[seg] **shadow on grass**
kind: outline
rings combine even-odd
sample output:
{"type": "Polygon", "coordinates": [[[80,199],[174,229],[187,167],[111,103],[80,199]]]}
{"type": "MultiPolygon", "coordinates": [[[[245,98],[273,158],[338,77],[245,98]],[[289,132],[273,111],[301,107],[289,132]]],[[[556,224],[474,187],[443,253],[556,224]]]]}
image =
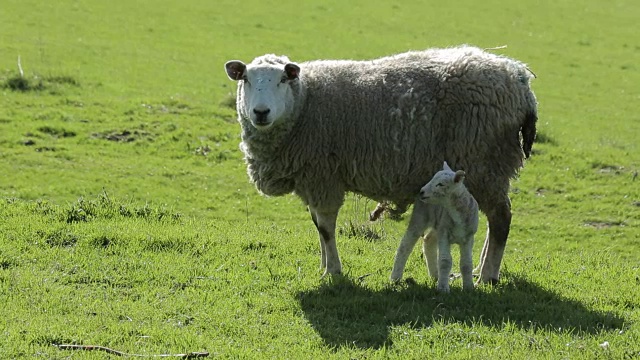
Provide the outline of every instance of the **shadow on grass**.
{"type": "Polygon", "coordinates": [[[549,331],[584,333],[596,333],[602,330],[622,328],[624,320],[613,314],[589,310],[579,302],[565,298],[517,276],[503,274],[502,283],[493,289],[465,293],[459,288],[453,287],[448,295],[437,294],[432,286],[421,284],[394,287],[390,286],[381,290],[371,290],[349,279],[343,278],[326,283],[315,289],[298,293],[298,300],[306,317],[328,346],[335,348],[343,347],[374,348],[393,345],[389,337],[392,326],[408,325],[416,329],[429,327],[435,322],[473,324],[480,324],[500,330],[506,321],[522,329],[543,329],[549,331]]]}

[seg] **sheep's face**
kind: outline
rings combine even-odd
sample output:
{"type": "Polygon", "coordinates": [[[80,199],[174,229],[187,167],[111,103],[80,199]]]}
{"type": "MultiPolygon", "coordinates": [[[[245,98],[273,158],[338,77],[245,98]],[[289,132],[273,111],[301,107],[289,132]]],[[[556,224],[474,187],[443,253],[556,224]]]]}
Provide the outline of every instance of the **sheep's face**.
{"type": "Polygon", "coordinates": [[[227,74],[231,80],[239,80],[237,99],[237,112],[244,119],[250,121],[251,125],[259,130],[267,130],[275,123],[289,115],[293,109],[294,93],[291,85],[293,81],[297,81],[300,69],[297,65],[290,63],[285,65],[269,64],[246,65],[240,61],[230,61],[225,64],[227,74]]]}
{"type": "Polygon", "coordinates": [[[442,170],[436,173],[432,179],[420,190],[420,200],[426,203],[443,205],[446,202],[449,195],[453,192],[457,192],[463,186],[463,180],[465,176],[465,172],[460,170],[456,172],[449,168],[446,162],[445,162],[442,170]]]}

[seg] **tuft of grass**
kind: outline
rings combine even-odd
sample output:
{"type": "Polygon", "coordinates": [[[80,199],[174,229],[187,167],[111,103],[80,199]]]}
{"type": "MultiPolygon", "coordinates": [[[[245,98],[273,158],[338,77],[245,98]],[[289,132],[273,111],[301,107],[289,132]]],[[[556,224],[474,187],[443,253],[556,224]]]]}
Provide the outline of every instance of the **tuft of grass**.
{"type": "Polygon", "coordinates": [[[27,92],[28,91],[38,91],[44,89],[43,83],[41,80],[31,79],[26,78],[18,74],[10,77],[5,80],[3,87],[10,90],[15,91],[27,92]]]}
{"type": "Polygon", "coordinates": [[[117,201],[113,201],[107,193],[101,193],[98,197],[91,199],[86,199],[82,197],[62,211],[61,217],[67,223],[88,222],[101,219],[112,219],[116,217],[151,219],[158,221],[178,221],[182,218],[182,214],[176,212],[172,212],[168,209],[163,207],[153,207],[148,204],[140,206],[131,206],[117,201]]]}
{"type": "Polygon", "coordinates": [[[0,84],[0,87],[13,91],[20,92],[36,92],[47,91],[56,92],[65,87],[80,87],[80,82],[72,76],[37,76],[27,77],[18,73],[7,76],[0,84]]]}
{"type": "Polygon", "coordinates": [[[234,94],[229,93],[223,97],[219,104],[222,107],[231,109],[235,110],[236,108],[236,95],[234,94]]]}
{"type": "Polygon", "coordinates": [[[341,236],[345,236],[348,238],[359,238],[372,241],[377,240],[381,240],[384,236],[384,229],[379,223],[375,223],[367,222],[359,223],[353,220],[348,220],[344,225],[337,228],[337,233],[341,236]]]}

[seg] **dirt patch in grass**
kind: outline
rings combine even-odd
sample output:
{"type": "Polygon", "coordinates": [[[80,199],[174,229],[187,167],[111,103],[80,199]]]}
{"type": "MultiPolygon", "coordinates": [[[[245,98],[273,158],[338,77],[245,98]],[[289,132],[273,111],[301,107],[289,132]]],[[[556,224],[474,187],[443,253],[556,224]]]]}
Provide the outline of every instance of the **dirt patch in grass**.
{"type": "Polygon", "coordinates": [[[51,136],[59,138],[60,137],[66,138],[69,137],[75,137],[76,133],[73,131],[67,130],[63,128],[58,128],[50,126],[42,126],[37,129],[38,131],[51,136]]]}
{"type": "Polygon", "coordinates": [[[588,221],[584,222],[584,226],[589,226],[598,229],[610,228],[616,226],[625,226],[625,223],[622,221],[609,221],[591,220],[593,221],[588,221]]]}
{"type": "Polygon", "coordinates": [[[599,173],[608,174],[619,174],[625,169],[623,168],[625,167],[616,165],[604,163],[597,161],[591,163],[592,168],[597,170],[599,173]]]}
{"type": "Polygon", "coordinates": [[[137,140],[150,139],[151,135],[150,133],[142,130],[115,130],[99,133],[93,133],[92,136],[96,138],[103,139],[110,141],[119,142],[132,142],[137,140]]]}

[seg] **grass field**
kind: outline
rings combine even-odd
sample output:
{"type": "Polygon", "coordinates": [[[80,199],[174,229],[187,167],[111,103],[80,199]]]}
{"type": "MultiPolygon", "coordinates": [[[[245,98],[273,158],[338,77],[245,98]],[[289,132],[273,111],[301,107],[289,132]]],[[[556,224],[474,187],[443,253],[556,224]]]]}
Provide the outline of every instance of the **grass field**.
{"type": "MultiPolygon", "coordinates": [[[[220,358],[539,358],[543,359],[640,358],[640,185],[639,116],[640,94],[640,2],[629,0],[600,1],[444,2],[336,1],[313,3],[289,1],[74,1],[3,0],[0,12],[0,358],[112,358],[107,352],[60,350],[56,344],[100,345],[129,353],[149,355],[207,352],[220,358]],[[417,250],[409,260],[406,273],[416,284],[390,285],[388,279],[396,247],[407,220],[368,224],[367,215],[375,203],[350,195],[339,219],[339,247],[346,276],[320,279],[318,236],[301,202],[293,196],[261,198],[249,182],[239,148],[239,128],[232,103],[235,86],[224,74],[223,63],[233,58],[248,61],[265,53],[287,54],[294,61],[327,58],[367,59],[402,51],[463,43],[484,47],[509,46],[496,52],[525,61],[537,76],[532,85],[539,101],[539,135],[532,157],[512,184],[513,224],[498,286],[481,286],[472,294],[462,293],[460,280],[453,281],[451,295],[437,295],[417,250]]],[[[476,255],[482,247],[484,228],[476,236],[476,255]]]]}

